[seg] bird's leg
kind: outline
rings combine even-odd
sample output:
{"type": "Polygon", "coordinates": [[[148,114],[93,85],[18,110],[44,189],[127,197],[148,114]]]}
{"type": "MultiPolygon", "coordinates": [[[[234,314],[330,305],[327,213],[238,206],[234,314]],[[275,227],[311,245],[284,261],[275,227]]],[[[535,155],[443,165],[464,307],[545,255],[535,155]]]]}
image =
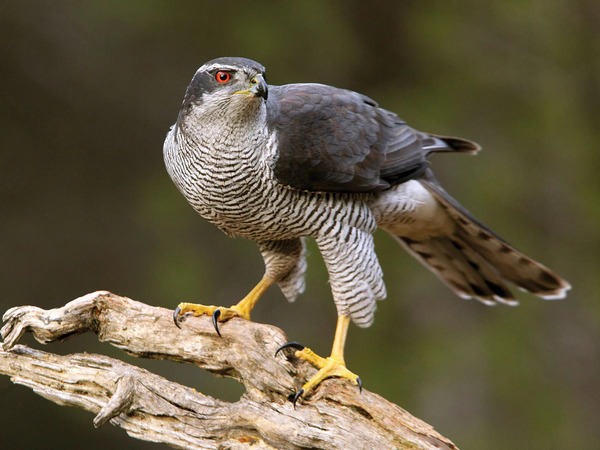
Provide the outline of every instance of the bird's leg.
{"type": "Polygon", "coordinates": [[[297,349],[294,356],[306,360],[315,366],[320,370],[309,380],[302,387],[292,398],[294,405],[299,397],[315,388],[324,380],[331,377],[339,377],[348,379],[362,390],[362,383],[359,377],[347,369],[344,360],[344,348],[350,320],[347,316],[339,315],[333,344],[331,354],[328,358],[324,358],[316,354],[311,350],[295,342],[291,342],[280,347],[277,352],[287,347],[292,347],[297,349]]]}
{"type": "Polygon", "coordinates": [[[240,317],[250,321],[250,313],[258,301],[267,290],[274,282],[271,278],[265,275],[255,287],[239,302],[231,307],[209,306],[191,303],[180,303],[174,311],[174,319],[175,323],[179,328],[178,320],[178,316],[182,315],[191,311],[194,316],[207,315],[211,315],[217,333],[220,334],[217,324],[218,321],[223,322],[235,317],[240,317]]]}

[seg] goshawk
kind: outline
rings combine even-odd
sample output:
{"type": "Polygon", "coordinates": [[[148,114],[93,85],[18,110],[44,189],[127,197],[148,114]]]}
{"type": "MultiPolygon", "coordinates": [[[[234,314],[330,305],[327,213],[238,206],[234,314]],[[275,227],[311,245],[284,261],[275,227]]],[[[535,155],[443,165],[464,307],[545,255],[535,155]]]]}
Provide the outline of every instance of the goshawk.
{"type": "Polygon", "coordinates": [[[236,317],[248,319],[256,302],[270,286],[277,283],[290,302],[303,292],[306,266],[304,239],[312,236],[325,260],[338,319],[331,356],[324,359],[296,343],[286,344],[297,348],[296,356],[308,360],[321,370],[294,395],[294,401],[329,376],[345,377],[360,386],[360,379],[344,366],[344,344],[350,320],[362,328],[372,324],[377,301],[387,296],[371,234],[379,227],[390,235],[461,298],[478,300],[486,304],[516,304],[507,282],[544,299],[562,298],[570,287],[566,281],[520,252],[478,221],[442,188],[429,167],[428,157],[435,152],[475,154],[481,147],[469,140],[418,132],[393,113],[379,107],[375,101],[358,93],[321,84],[266,85],[264,66],[249,59],[229,57],[211,60],[198,69],[187,89],[179,115],[164,142],[164,158],[171,178],[196,212],[231,236],[241,236],[257,242],[267,268],[262,279],[241,302],[229,308],[180,303],[173,317],[190,312],[211,315],[218,333],[217,322],[236,317]]]}

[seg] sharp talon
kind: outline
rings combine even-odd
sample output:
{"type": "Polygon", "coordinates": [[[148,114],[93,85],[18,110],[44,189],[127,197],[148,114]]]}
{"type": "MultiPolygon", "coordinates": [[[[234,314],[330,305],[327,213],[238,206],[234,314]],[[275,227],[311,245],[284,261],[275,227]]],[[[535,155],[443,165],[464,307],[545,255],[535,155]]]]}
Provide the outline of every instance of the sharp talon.
{"type": "Polygon", "coordinates": [[[181,329],[181,327],[178,322],[178,317],[181,310],[182,309],[178,306],[177,306],[174,311],[173,317],[175,325],[179,328],[181,329]]]}
{"type": "Polygon", "coordinates": [[[215,310],[212,315],[212,319],[213,325],[219,337],[222,337],[218,327],[218,323],[217,319],[220,317],[221,313],[220,309],[215,309],[215,310]]]}
{"type": "Polygon", "coordinates": [[[292,341],[285,344],[284,344],[277,349],[275,353],[275,356],[282,350],[286,348],[294,348],[298,350],[302,350],[306,347],[301,344],[297,342],[292,341]]]}
{"type": "MultiPolygon", "coordinates": [[[[291,401],[293,402],[294,410],[296,407],[296,403],[299,398],[304,394],[305,391],[302,387],[291,399],[291,401]]],[[[292,397],[291,395],[290,397],[292,397]]]]}
{"type": "Polygon", "coordinates": [[[358,378],[357,376],[356,380],[358,384],[359,390],[359,394],[362,393],[362,381],[359,376],[358,378]]]}

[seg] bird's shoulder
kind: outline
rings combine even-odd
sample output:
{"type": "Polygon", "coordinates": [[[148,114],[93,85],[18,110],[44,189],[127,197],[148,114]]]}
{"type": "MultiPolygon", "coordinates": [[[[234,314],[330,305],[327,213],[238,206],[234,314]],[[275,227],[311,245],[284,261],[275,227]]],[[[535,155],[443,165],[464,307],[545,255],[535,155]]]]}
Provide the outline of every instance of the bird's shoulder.
{"type": "Polygon", "coordinates": [[[270,100],[269,105],[277,106],[287,119],[313,111],[340,108],[349,108],[350,111],[362,112],[366,112],[370,109],[379,107],[377,103],[369,97],[356,92],[323,84],[315,83],[300,83],[278,86],[269,86],[269,92],[270,100]]]}
{"type": "Polygon", "coordinates": [[[267,103],[267,118],[269,127],[276,133],[278,146],[274,170],[275,176],[280,183],[290,187],[304,190],[348,192],[374,192],[418,175],[427,167],[426,154],[419,142],[419,134],[395,114],[379,107],[371,98],[353,91],[315,83],[304,83],[279,86],[269,86],[269,99],[267,103]]]}

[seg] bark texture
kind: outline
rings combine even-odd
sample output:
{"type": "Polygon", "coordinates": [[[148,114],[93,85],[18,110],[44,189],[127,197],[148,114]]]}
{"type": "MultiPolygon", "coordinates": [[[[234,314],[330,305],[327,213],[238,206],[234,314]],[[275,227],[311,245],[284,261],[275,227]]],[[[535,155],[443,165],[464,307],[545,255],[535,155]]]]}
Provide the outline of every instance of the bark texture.
{"type": "Polygon", "coordinates": [[[287,397],[296,391],[298,385],[316,372],[310,365],[295,358],[291,349],[274,356],[276,349],[287,341],[284,333],[276,327],[237,319],[221,324],[222,339],[217,336],[208,317],[187,317],[180,330],[173,325],[171,310],[151,306],[104,291],[98,291],[72,301],[60,308],[45,310],[32,306],[15,307],[6,312],[1,333],[4,342],[0,351],[0,373],[10,376],[13,382],[30,387],[38,394],[58,404],[83,408],[96,414],[94,425],[98,427],[109,421],[137,439],[164,443],[176,448],[286,449],[309,448],[338,449],[379,449],[396,448],[455,449],[454,444],[427,424],[378,395],[365,390],[360,394],[355,386],[345,380],[331,379],[322,383],[313,395],[299,401],[295,409],[287,397]],[[234,378],[245,386],[246,391],[237,402],[225,402],[116,359],[94,354],[55,355],[16,344],[23,334],[30,331],[39,342],[46,344],[88,331],[94,331],[100,339],[138,357],[164,359],[193,364],[215,374],[234,378]]]}

